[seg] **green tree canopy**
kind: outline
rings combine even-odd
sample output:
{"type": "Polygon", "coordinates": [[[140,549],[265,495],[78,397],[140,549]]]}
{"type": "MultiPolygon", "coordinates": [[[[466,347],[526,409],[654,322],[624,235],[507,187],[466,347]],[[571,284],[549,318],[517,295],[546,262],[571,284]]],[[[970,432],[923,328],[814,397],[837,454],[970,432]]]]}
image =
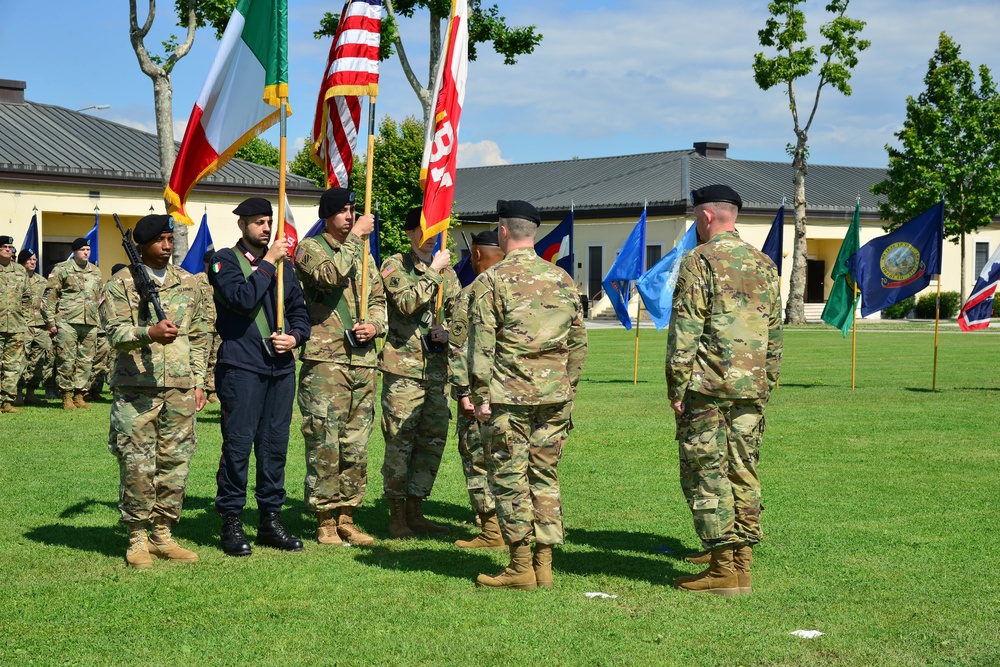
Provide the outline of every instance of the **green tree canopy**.
{"type": "Polygon", "coordinates": [[[279,149],[268,141],[258,136],[251,139],[234,153],[235,158],[268,167],[277,170],[280,166],[280,153],[279,149]]]}

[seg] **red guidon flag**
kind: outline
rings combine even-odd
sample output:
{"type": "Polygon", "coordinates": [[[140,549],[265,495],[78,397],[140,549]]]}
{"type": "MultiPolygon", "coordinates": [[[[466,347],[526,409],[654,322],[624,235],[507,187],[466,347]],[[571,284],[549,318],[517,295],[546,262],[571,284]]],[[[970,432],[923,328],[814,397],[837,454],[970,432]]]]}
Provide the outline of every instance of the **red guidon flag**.
{"type": "Polygon", "coordinates": [[[357,142],[361,108],[361,96],[378,96],[378,88],[381,10],[381,0],[348,0],[344,6],[329,54],[327,66],[319,93],[313,131],[312,156],[314,161],[323,168],[330,187],[347,187],[357,142]]]}
{"type": "Polygon", "coordinates": [[[295,256],[295,252],[298,242],[298,235],[290,205],[286,194],[285,198],[284,215],[285,222],[283,228],[288,247],[287,250],[287,255],[290,261],[294,262],[295,256]]]}
{"type": "Polygon", "coordinates": [[[448,229],[454,196],[454,180],[456,171],[459,125],[465,93],[468,65],[468,0],[452,0],[451,16],[445,42],[436,77],[432,106],[435,115],[427,131],[420,175],[421,186],[425,190],[421,217],[422,243],[432,236],[443,233],[448,229]]]}
{"type": "Polygon", "coordinates": [[[280,100],[288,96],[287,0],[239,0],[224,32],[217,55],[190,117],[164,196],[175,219],[189,225],[193,222],[184,210],[189,193],[200,180],[222,168],[246,142],[278,121],[280,100]]]}

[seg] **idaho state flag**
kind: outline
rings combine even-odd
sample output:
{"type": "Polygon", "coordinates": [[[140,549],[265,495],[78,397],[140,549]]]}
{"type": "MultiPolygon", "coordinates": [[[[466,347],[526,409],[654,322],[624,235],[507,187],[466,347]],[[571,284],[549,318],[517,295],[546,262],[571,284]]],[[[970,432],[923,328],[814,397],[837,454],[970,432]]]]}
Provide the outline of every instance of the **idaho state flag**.
{"type": "Polygon", "coordinates": [[[940,274],[943,238],[944,205],[942,201],[889,234],[874,239],[863,246],[847,262],[847,268],[861,291],[862,301],[862,317],[877,312],[921,291],[929,284],[932,276],[940,274]]]}
{"type": "Polygon", "coordinates": [[[572,212],[542,239],[535,244],[535,250],[537,255],[563,268],[570,276],[574,278],[573,235],[574,216],[572,212]]]}

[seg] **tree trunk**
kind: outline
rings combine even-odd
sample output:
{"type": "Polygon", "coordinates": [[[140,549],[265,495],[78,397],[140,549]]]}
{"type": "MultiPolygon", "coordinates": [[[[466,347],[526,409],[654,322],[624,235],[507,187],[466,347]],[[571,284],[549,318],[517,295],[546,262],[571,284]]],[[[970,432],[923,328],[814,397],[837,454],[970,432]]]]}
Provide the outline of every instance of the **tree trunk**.
{"type": "MultiPolygon", "coordinates": [[[[158,142],[159,159],[161,167],[161,184],[165,190],[169,181],[176,155],[174,139],[172,113],[172,85],[169,74],[164,73],[153,78],[154,102],[158,142]]],[[[174,230],[173,264],[179,265],[186,255],[188,248],[188,225],[178,224],[174,230]]],[[[164,199],[165,211],[167,205],[164,199]]]]}
{"type": "Polygon", "coordinates": [[[798,139],[793,159],[795,193],[793,203],[795,218],[792,271],[789,280],[789,293],[786,303],[785,324],[805,324],[804,303],[807,260],[807,227],[805,181],[808,169],[805,154],[806,138],[801,134],[798,139]]]}
{"type": "Polygon", "coordinates": [[[961,262],[960,277],[960,306],[965,304],[966,296],[966,241],[966,236],[963,223],[963,230],[961,234],[960,245],[961,262]]]}

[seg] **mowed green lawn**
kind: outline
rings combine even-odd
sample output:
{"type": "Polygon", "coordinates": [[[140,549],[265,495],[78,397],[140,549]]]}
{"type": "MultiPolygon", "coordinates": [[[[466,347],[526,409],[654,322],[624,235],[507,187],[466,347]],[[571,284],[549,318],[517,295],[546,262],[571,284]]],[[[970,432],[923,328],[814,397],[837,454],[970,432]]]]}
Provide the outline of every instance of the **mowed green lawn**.
{"type": "MultiPolygon", "coordinates": [[[[314,521],[302,513],[303,443],[293,422],[287,476],[286,524],[307,540],[304,554],[285,554],[259,547],[251,558],[227,559],[216,546],[219,520],[212,505],[220,446],[218,405],[203,412],[179,540],[202,556],[195,566],[156,562],[150,571],[124,568],[125,531],[116,523],[117,463],[107,450],[108,403],[67,414],[53,405],[0,418],[0,665],[422,665],[1000,665],[1000,515],[997,508],[1000,484],[999,335],[943,333],[935,394],[930,392],[933,334],[930,330],[859,333],[858,390],[850,390],[850,342],[828,327],[787,330],[782,384],[771,401],[762,453],[765,541],[755,552],[754,595],[735,598],[683,594],[670,588],[672,577],[697,570],[679,559],[699,546],[677,480],[677,455],[663,377],[666,335],[642,330],[639,384],[632,385],[633,332],[592,330],[586,372],[579,389],[574,429],[560,467],[568,542],[555,553],[556,590],[529,592],[477,590],[472,583],[478,572],[496,572],[506,561],[505,552],[459,552],[450,540],[474,532],[454,439],[449,444],[428,513],[454,529],[449,540],[379,541],[371,549],[322,547],[313,541],[314,521]],[[826,635],[809,641],[788,634],[797,629],[821,630],[826,635]],[[587,599],[588,590],[613,594],[617,599],[587,599]]],[[[371,441],[370,491],[356,521],[380,538],[387,533],[387,507],[381,497],[383,441],[377,429],[371,441]]],[[[253,537],[257,514],[252,498],[245,516],[253,537]]]]}

